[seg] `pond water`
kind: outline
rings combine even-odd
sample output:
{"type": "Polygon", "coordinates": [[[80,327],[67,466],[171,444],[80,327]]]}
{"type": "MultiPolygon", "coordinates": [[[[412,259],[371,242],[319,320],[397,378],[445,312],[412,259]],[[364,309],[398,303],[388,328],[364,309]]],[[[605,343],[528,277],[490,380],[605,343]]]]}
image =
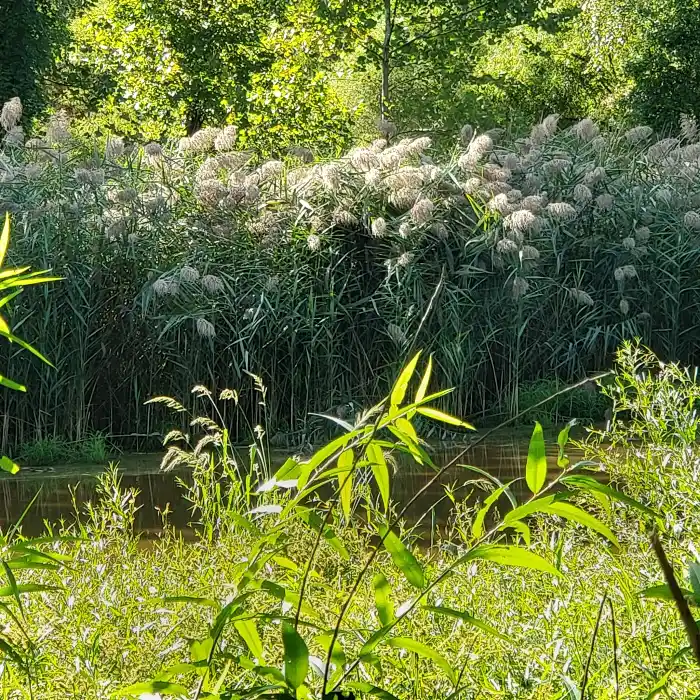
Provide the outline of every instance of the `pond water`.
{"type": "MultiPolygon", "coordinates": [[[[0,528],[4,530],[17,521],[35,496],[36,500],[23,521],[23,532],[34,536],[44,531],[44,522],[55,523],[62,519],[72,523],[76,516],[76,504],[79,510],[89,501],[95,502],[97,478],[106,465],[90,465],[66,465],[49,468],[34,469],[27,467],[15,476],[4,474],[0,476],[0,528]]],[[[145,536],[155,536],[161,529],[161,511],[167,507],[171,511],[169,522],[185,534],[191,533],[189,505],[184,499],[176,478],[187,474],[177,471],[164,473],[159,470],[161,454],[124,455],[119,460],[123,488],[133,487],[139,490],[136,526],[145,536]]],[[[469,450],[458,463],[478,466],[504,482],[524,476],[528,445],[527,439],[515,437],[485,442],[469,450]]],[[[439,483],[434,484],[413,505],[408,516],[416,520],[429,511],[428,521],[444,522],[451,506],[445,495],[444,485],[462,484],[467,478],[478,476],[456,466],[446,472],[439,483]]],[[[400,464],[392,479],[392,497],[400,503],[407,503],[434,475],[431,470],[420,471],[413,463],[404,468],[400,464]]],[[[445,465],[463,450],[459,445],[434,447],[431,453],[436,464],[445,465]]],[[[558,474],[556,445],[553,441],[548,446],[549,478],[558,474]]],[[[511,486],[516,495],[527,492],[523,479],[511,486]]],[[[576,450],[570,449],[566,451],[572,461],[582,458],[576,450]]],[[[458,499],[467,496],[470,489],[462,489],[455,494],[458,499]]],[[[287,455],[280,455],[281,462],[287,455]]]]}

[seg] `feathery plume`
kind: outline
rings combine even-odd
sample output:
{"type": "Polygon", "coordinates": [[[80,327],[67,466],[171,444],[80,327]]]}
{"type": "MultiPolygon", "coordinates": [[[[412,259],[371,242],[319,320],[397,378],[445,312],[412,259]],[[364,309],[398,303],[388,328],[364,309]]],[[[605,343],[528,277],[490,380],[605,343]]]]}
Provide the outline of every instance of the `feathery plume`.
{"type": "Polygon", "coordinates": [[[237,138],[237,127],[233,125],[228,125],[219,133],[215,137],[213,141],[214,148],[218,152],[228,152],[234,150],[237,138]]]}
{"type": "Polygon", "coordinates": [[[571,204],[564,202],[554,202],[546,205],[546,210],[550,215],[553,218],[565,221],[574,219],[577,215],[576,209],[571,204]]]}
{"type": "Polygon", "coordinates": [[[196,328],[197,332],[201,337],[210,339],[216,336],[215,328],[213,324],[207,320],[203,318],[198,318],[196,322],[196,328]]]}
{"type": "Polygon", "coordinates": [[[625,132],[624,136],[629,144],[634,145],[640,144],[650,138],[653,133],[653,129],[645,125],[634,127],[625,132]]]}
{"type": "Polygon", "coordinates": [[[385,219],[381,217],[377,217],[372,221],[371,226],[371,232],[374,237],[378,238],[382,238],[386,235],[387,231],[387,224],[385,219]]]}
{"type": "Polygon", "coordinates": [[[205,291],[211,294],[216,294],[220,293],[224,291],[224,285],[220,277],[210,274],[206,274],[201,279],[201,284],[205,291]]]}
{"type": "Polygon", "coordinates": [[[196,282],[200,279],[200,275],[198,271],[193,267],[188,265],[184,265],[180,270],[179,276],[181,281],[185,283],[192,283],[196,282]]]}
{"type": "Polygon", "coordinates": [[[614,205],[614,198],[608,193],[604,193],[599,195],[596,199],[596,207],[603,211],[608,211],[613,209],[614,205]]]}
{"type": "Polygon", "coordinates": [[[13,128],[18,125],[23,113],[23,109],[21,101],[19,97],[13,97],[3,105],[2,111],[0,113],[0,124],[7,133],[13,128]]]}
{"type": "Polygon", "coordinates": [[[599,134],[599,127],[589,118],[585,118],[575,124],[571,128],[571,132],[582,141],[589,142],[596,138],[599,134]]]}
{"type": "Polygon", "coordinates": [[[579,184],[574,187],[573,194],[573,198],[577,203],[582,205],[587,203],[591,201],[592,197],[592,193],[588,186],[583,184],[579,184]]]}

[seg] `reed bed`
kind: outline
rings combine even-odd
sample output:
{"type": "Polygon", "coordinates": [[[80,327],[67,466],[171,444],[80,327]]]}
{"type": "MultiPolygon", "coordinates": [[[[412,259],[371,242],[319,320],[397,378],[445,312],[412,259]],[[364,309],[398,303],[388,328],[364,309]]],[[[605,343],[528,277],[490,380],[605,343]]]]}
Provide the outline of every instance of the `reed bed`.
{"type": "Polygon", "coordinates": [[[459,388],[444,403],[454,413],[474,416],[516,410],[520,385],[541,379],[574,380],[607,365],[622,339],[639,337],[662,357],[697,363],[700,265],[700,145],[696,125],[687,119],[679,136],[663,138],[642,125],[627,131],[602,131],[591,119],[560,129],[555,115],[546,118],[525,137],[463,128],[451,153],[431,154],[430,138],[397,136],[394,124],[380,123],[381,137],[331,162],[316,162],[312,152],[302,147],[279,153],[279,160],[261,161],[255,153],[236,151],[236,127],[206,128],[179,143],[132,145],[115,136],[94,144],[71,137],[69,119],[59,114],[28,140],[18,125],[21,113],[15,101],[3,110],[4,139],[0,156],[0,207],[14,214],[12,261],[50,268],[66,280],[46,290],[26,292],[11,311],[27,340],[38,339],[57,369],[5,355],[2,359],[32,396],[2,395],[2,442],[7,446],[57,435],[72,441],[101,430],[130,447],[144,448],[164,428],[146,400],[156,394],[181,394],[193,385],[240,386],[248,417],[232,429],[247,434],[247,422],[264,425],[272,442],[314,442],[324,424],[309,413],[323,411],[342,416],[384,394],[412,342],[434,353],[442,382],[459,388]],[[268,387],[263,402],[251,373],[268,387]]]}

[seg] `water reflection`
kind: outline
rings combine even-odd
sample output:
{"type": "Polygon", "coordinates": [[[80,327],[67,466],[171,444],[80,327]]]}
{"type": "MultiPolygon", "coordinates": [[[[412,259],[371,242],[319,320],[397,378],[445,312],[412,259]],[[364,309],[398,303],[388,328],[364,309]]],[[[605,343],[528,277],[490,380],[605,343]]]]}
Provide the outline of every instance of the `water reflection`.
{"type": "MultiPolygon", "coordinates": [[[[87,501],[95,501],[97,477],[105,465],[65,465],[46,472],[26,468],[16,476],[0,475],[0,526],[3,530],[18,520],[33,498],[38,496],[22,524],[26,534],[39,535],[44,529],[44,521],[55,523],[63,519],[71,523],[75,518],[76,505],[80,510],[87,501]]],[[[120,461],[123,488],[134,487],[140,491],[136,527],[146,535],[158,533],[162,526],[161,513],[167,506],[171,513],[168,520],[177,528],[187,533],[191,517],[176,478],[186,474],[175,472],[163,473],[159,471],[160,454],[124,456],[120,461]]],[[[469,450],[458,462],[479,467],[505,482],[523,477],[527,455],[527,440],[515,438],[509,441],[487,442],[469,450]]],[[[452,505],[445,497],[445,486],[462,484],[466,480],[478,476],[456,465],[446,472],[441,481],[428,488],[411,507],[409,517],[415,520],[424,513],[429,512],[427,524],[431,521],[444,522],[452,505]]],[[[415,464],[399,464],[392,485],[392,497],[402,503],[407,503],[433,476],[433,471],[423,470],[415,464]]],[[[439,465],[445,465],[462,451],[457,444],[433,449],[433,460],[439,465]]],[[[553,478],[558,472],[555,446],[550,446],[548,453],[549,477],[553,478]]],[[[517,494],[524,494],[528,489],[521,478],[511,488],[517,494]]],[[[456,498],[463,498],[471,491],[468,487],[457,492],[456,498]]],[[[575,460],[581,456],[570,451],[569,456],[575,460]]]]}

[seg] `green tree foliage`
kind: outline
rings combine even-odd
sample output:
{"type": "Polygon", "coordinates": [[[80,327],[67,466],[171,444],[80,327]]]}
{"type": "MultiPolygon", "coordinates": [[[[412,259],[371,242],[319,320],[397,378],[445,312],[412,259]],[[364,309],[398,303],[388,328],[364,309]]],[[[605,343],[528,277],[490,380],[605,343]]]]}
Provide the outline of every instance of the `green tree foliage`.
{"type": "Polygon", "coordinates": [[[200,2],[192,0],[101,0],[74,23],[74,42],[64,65],[73,86],[63,97],[74,112],[77,104],[83,114],[97,113],[91,129],[113,130],[126,135],[156,138],[193,132],[204,125],[234,123],[241,129],[240,142],[275,152],[303,141],[323,140],[326,148],[334,152],[347,139],[350,110],[340,103],[328,83],[328,65],[335,61],[346,34],[328,29],[312,2],[288,3],[278,0],[241,0],[237,2],[200,2]]]}
{"type": "Polygon", "coordinates": [[[654,23],[647,35],[644,43],[630,67],[630,72],[636,82],[632,97],[632,107],[645,121],[658,128],[667,128],[677,125],[682,114],[700,115],[700,95],[697,88],[700,75],[700,5],[697,0],[667,0],[664,4],[663,21],[654,23]]]}
{"type": "Polygon", "coordinates": [[[43,106],[45,101],[44,78],[51,72],[55,55],[68,38],[66,22],[80,0],[3,0],[0,6],[0,104],[17,95],[22,95],[26,116],[36,114],[43,106]]]}

